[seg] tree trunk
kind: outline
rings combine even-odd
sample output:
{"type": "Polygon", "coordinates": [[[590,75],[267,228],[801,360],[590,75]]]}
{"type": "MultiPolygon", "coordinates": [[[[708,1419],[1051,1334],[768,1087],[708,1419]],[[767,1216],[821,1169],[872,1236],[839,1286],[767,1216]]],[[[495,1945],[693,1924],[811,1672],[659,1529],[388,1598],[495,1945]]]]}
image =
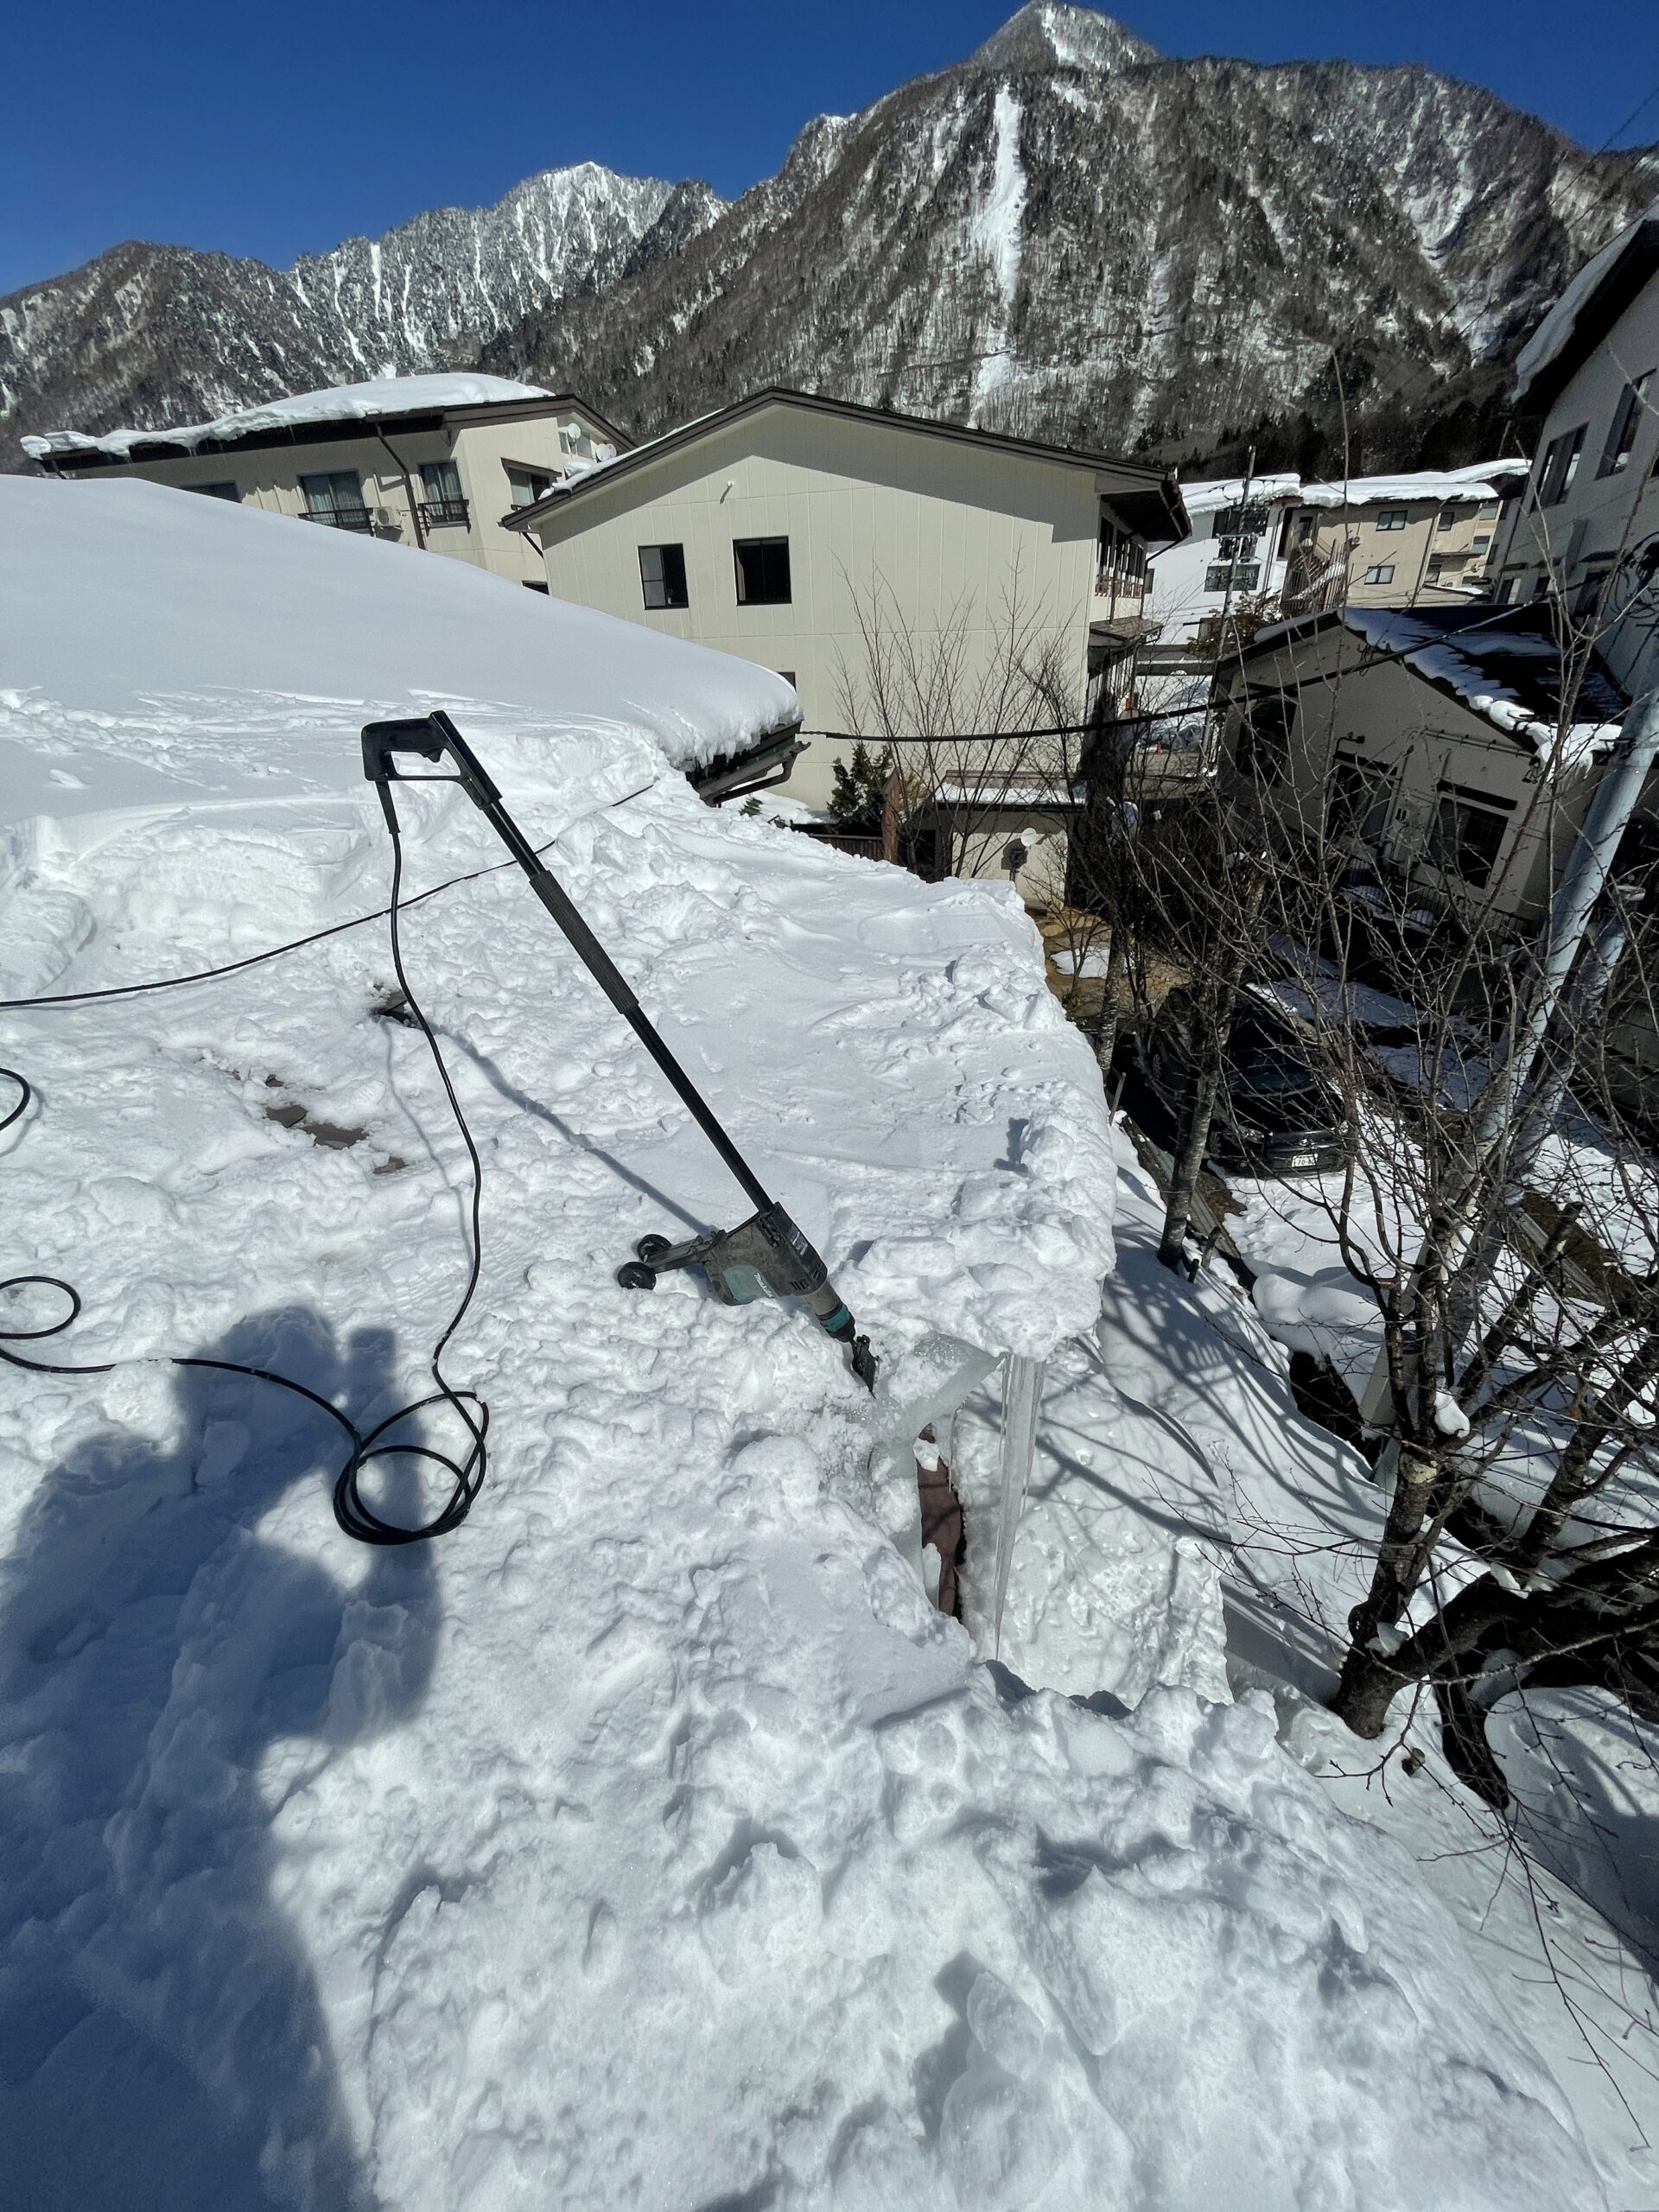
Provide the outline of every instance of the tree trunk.
{"type": "Polygon", "coordinates": [[[1164,1267],[1173,1269],[1182,1263],[1184,1243],[1205,1154],[1222,1075],[1219,1041],[1206,1062],[1196,1069],[1189,1093],[1172,1176],[1158,1257],[1164,1267]]]}

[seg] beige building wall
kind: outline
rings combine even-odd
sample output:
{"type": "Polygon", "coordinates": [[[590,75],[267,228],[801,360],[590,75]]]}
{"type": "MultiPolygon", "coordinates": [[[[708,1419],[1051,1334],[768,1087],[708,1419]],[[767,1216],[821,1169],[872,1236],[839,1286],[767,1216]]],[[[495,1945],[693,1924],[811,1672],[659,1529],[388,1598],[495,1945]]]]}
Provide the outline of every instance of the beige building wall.
{"type": "Polygon", "coordinates": [[[1347,560],[1348,604],[1388,606],[1453,604],[1469,596],[1472,587],[1484,585],[1499,529],[1503,502],[1421,500],[1358,504],[1347,508],[1304,507],[1292,512],[1285,524],[1284,550],[1306,544],[1312,530],[1322,565],[1347,560]],[[1385,518],[1403,515],[1403,523],[1384,527],[1385,518]]]}
{"type": "Polygon", "coordinates": [[[538,588],[544,582],[543,565],[537,549],[523,535],[501,526],[512,502],[506,465],[518,464],[559,479],[592,456],[594,442],[608,435],[577,410],[567,408],[554,414],[492,420],[487,410],[471,419],[459,415],[440,428],[413,431],[389,422],[383,442],[366,427],[361,435],[232,447],[226,450],[56,471],[60,475],[104,480],[127,475],[199,492],[210,485],[232,483],[240,503],[292,517],[308,512],[301,478],[315,473],[354,472],[360,480],[365,505],[375,514],[375,536],[413,547],[418,541],[404,473],[417,502],[424,499],[419,466],[448,459],[455,464],[468,510],[466,524],[438,524],[427,531],[427,550],[538,588]]]}
{"type": "MultiPolygon", "coordinates": [[[[865,631],[875,607],[892,650],[926,662],[953,638],[960,641],[957,693],[965,709],[988,683],[1008,640],[1011,601],[1034,647],[1052,644],[1078,713],[1084,703],[1101,497],[1093,468],[988,448],[880,423],[781,405],[763,410],[585,492],[537,522],[551,594],[771,666],[796,682],[806,729],[846,729],[851,712],[878,728],[871,696],[874,654],[865,631]],[[737,602],[734,541],[769,536],[788,538],[792,597],[789,605],[742,606],[737,602]],[[645,607],[638,549],[663,543],[683,546],[690,605],[682,611],[645,607]]],[[[831,760],[849,748],[817,741],[797,765],[788,789],[810,804],[823,804],[833,787],[831,760]]]]}

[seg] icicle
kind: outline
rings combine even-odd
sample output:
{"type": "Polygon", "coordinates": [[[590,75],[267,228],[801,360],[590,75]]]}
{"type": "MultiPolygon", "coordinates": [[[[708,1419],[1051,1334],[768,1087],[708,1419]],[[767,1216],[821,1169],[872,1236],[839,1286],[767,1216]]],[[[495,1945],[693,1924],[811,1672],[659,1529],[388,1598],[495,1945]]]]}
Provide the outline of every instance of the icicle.
{"type": "Polygon", "coordinates": [[[1000,1505],[993,1601],[993,1651],[998,1656],[1005,1603],[1018,1527],[1030,1478],[1045,1373],[1045,1362],[1010,1353],[1006,1357],[1000,1465],[1000,1505]]]}

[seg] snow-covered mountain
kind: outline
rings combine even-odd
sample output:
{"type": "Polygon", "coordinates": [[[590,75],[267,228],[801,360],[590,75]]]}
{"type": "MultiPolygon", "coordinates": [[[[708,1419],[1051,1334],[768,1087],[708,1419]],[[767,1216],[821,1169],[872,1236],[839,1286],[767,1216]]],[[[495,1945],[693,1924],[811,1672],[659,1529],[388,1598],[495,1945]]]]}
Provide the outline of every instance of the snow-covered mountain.
{"type": "Polygon", "coordinates": [[[1166,60],[1108,18],[1078,7],[1030,5],[962,65],[906,86],[853,118],[822,118],[804,132],[781,172],[734,204],[681,255],[601,297],[542,312],[486,348],[497,371],[575,383],[646,430],[773,379],[1018,430],[1208,454],[1266,423],[1262,460],[1320,470],[1338,414],[1334,348],[1351,419],[1368,433],[1355,466],[1446,465],[1496,436],[1512,353],[1571,272],[1653,194],[1653,167],[1628,154],[1594,156],[1485,91],[1419,68],[1166,60]]]}
{"type": "Polygon", "coordinates": [[[435,210],[376,241],[356,239],[285,271],[188,250],[126,244],[73,274],[0,301],[0,419],[14,448],[17,432],[198,418],[321,383],[395,371],[474,366],[587,394],[616,420],[645,432],[774,379],[1004,428],[1217,460],[1255,435],[1262,465],[1329,470],[1342,407],[1360,435],[1353,467],[1446,466],[1497,449],[1513,353],[1573,270],[1653,195],[1654,156],[1592,153],[1488,92],[1421,68],[1168,60],[1110,18],[1087,9],[1033,0],[962,64],[900,87],[855,117],[820,117],[804,129],[779,172],[727,207],[705,186],[624,178],[590,165],[533,177],[489,210],[435,210]]]}
{"type": "Polygon", "coordinates": [[[211,415],[327,383],[474,364],[481,343],[532,312],[602,288],[678,249],[724,206],[705,185],[623,176],[592,162],[533,175],[491,207],[431,209],[378,238],[356,238],[280,271],[256,260],[128,241],[75,271],[0,300],[0,410],[16,465],[16,437],[26,429],[104,429],[124,421],[149,427],[211,415]]]}

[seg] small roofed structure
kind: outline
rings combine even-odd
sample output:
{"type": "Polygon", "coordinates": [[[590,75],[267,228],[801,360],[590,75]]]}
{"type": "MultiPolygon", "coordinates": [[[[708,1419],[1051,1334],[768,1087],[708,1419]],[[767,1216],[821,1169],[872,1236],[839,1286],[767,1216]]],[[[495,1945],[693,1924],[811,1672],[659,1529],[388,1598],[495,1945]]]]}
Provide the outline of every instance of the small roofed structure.
{"type": "Polygon", "coordinates": [[[1426,928],[1439,920],[1501,933],[1540,918],[1629,707],[1625,692],[1596,654],[1564,659],[1546,608],[1348,607],[1276,623],[1243,645],[1224,678],[1223,750],[1232,771],[1252,779],[1280,834],[1293,841],[1318,840],[1357,902],[1426,928]]]}

